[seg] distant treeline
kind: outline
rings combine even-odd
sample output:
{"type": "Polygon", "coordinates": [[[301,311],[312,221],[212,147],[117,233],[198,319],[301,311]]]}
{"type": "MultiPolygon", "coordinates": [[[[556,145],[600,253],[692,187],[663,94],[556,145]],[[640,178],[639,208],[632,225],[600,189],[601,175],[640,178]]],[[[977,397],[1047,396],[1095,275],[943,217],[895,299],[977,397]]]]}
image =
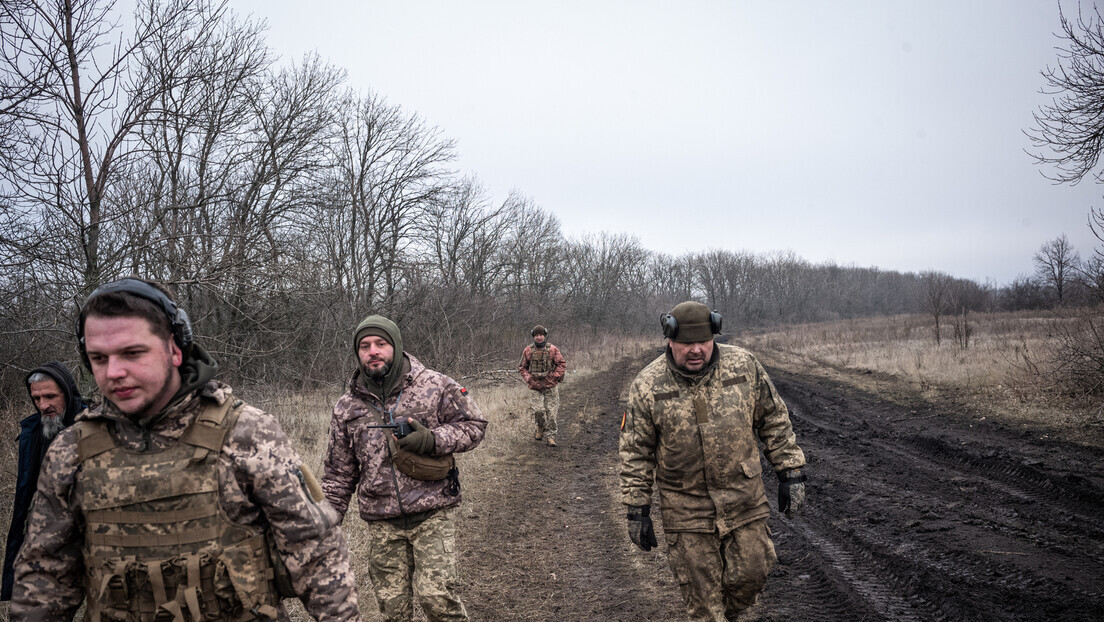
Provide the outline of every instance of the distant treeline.
{"type": "Polygon", "coordinates": [[[456,146],[437,129],[377,95],[355,92],[345,85],[344,72],[313,57],[282,67],[267,48],[260,25],[231,16],[224,5],[184,0],[166,3],[141,0],[134,21],[114,20],[107,3],[84,3],[78,9],[47,3],[22,3],[6,11],[1,67],[5,97],[0,116],[0,384],[11,399],[24,399],[19,385],[26,370],[51,357],[76,363],[72,323],[79,304],[96,285],[130,273],[168,283],[194,320],[197,334],[234,379],[291,386],[336,380],[350,367],[350,331],[368,313],[382,313],[398,321],[411,350],[432,365],[457,372],[512,360],[533,323],[551,325],[563,335],[656,333],[659,313],[687,298],[698,298],[723,313],[730,328],[929,310],[934,283],[971,309],[1021,309],[1049,304],[1046,282],[1028,278],[1000,288],[935,274],[913,274],[807,262],[792,252],[767,255],[716,249],[674,257],[652,252],[628,235],[602,233],[567,240],[556,218],[520,192],[494,201],[476,178],[453,171],[456,146]]]}

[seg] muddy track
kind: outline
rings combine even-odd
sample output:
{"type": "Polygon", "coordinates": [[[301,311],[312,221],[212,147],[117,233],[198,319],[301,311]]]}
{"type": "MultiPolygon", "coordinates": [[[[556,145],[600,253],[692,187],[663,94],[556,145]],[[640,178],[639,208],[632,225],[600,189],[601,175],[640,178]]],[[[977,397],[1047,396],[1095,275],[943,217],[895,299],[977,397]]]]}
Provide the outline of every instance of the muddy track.
{"type": "MultiPolygon", "coordinates": [[[[1098,472],[1104,453],[1097,449],[1040,440],[1038,431],[1014,430],[935,403],[899,405],[833,382],[771,369],[770,374],[791,410],[798,439],[809,459],[809,505],[792,521],[773,514],[770,522],[780,559],[759,602],[740,621],[845,620],[1104,620],[1104,492],[1098,472]]],[[[459,546],[466,577],[464,596],[474,620],[685,620],[679,592],[666,565],[665,545],[645,554],[628,541],[617,489],[617,429],[626,385],[648,359],[641,357],[562,389],[560,449],[528,441],[494,469],[502,492],[480,506],[459,546]]],[[[768,498],[775,503],[776,479],[766,475],[768,498]]]]}
{"type": "Polygon", "coordinates": [[[473,532],[460,540],[460,553],[465,574],[475,578],[465,588],[464,599],[474,620],[599,620],[608,621],[677,620],[685,618],[678,592],[661,551],[641,552],[628,540],[623,507],[618,500],[617,455],[618,426],[623,408],[620,395],[647,359],[625,361],[609,371],[562,385],[557,449],[528,439],[514,449],[512,457],[494,467],[503,493],[482,508],[478,519],[467,521],[473,532]]]}
{"type": "MultiPolygon", "coordinates": [[[[779,391],[790,405],[799,441],[810,459],[809,510],[790,524],[780,548],[799,561],[783,567],[784,576],[768,585],[767,606],[775,601],[794,614],[815,604],[803,602],[803,575],[813,578],[810,562],[832,577],[833,590],[818,589],[815,600],[853,604],[854,610],[840,619],[995,620],[1098,620],[1104,618],[1104,536],[1099,517],[1104,515],[1104,491],[1092,480],[1097,474],[1075,472],[1080,465],[1102,463],[1100,450],[1057,443],[1042,448],[1026,440],[1028,436],[930,403],[901,407],[835,384],[770,370],[779,391]],[[793,603],[782,603],[784,592],[799,594],[793,603]]],[[[761,619],[782,619],[778,608],[765,607],[761,619]]]]}

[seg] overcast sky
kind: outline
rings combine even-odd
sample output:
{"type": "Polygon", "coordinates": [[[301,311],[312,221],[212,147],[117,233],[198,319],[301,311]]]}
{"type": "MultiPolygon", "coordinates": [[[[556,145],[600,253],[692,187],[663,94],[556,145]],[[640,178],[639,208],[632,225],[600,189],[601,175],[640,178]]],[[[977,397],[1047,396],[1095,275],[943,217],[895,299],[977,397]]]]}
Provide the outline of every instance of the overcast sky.
{"type": "Polygon", "coordinates": [[[1002,285],[1033,270],[1032,256],[1043,243],[1065,232],[1083,257],[1097,245],[1085,223],[1090,207],[1103,205],[1104,187],[1087,182],[1075,187],[1053,185],[1026,153],[1033,112],[1048,100],[1040,70],[1058,60],[1058,5],[1046,0],[664,2],[635,0],[550,2],[478,1],[229,0],[233,11],[268,21],[268,44],[289,63],[312,51],[348,72],[350,86],[378,94],[436,126],[457,144],[459,173],[476,175],[499,203],[515,188],[558,217],[567,236],[604,232],[635,235],[649,249],[674,254],[711,249],[793,252],[807,260],[912,272],[933,269],[1002,285]]]}

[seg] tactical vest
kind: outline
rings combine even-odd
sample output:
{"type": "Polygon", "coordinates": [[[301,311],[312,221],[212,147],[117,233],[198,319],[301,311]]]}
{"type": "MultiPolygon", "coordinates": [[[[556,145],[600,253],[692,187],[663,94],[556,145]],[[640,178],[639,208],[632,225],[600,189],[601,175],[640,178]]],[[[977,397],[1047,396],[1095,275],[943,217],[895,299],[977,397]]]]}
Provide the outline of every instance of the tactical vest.
{"type": "Polygon", "coordinates": [[[278,614],[273,570],[264,531],[230,522],[219,504],[218,458],[226,436],[235,425],[242,402],[229,400],[223,406],[209,402],[177,442],[160,451],[136,452],[120,447],[109,432],[107,421],[78,422],[79,481],[82,487],[85,536],[83,551],[86,570],[87,621],[193,622],[201,620],[234,621],[276,619],[278,614]]]}
{"type": "Polygon", "coordinates": [[[531,374],[536,374],[540,373],[545,374],[552,372],[555,368],[555,364],[552,360],[550,351],[551,345],[546,343],[542,348],[533,347],[530,351],[530,360],[528,369],[531,374]]]}

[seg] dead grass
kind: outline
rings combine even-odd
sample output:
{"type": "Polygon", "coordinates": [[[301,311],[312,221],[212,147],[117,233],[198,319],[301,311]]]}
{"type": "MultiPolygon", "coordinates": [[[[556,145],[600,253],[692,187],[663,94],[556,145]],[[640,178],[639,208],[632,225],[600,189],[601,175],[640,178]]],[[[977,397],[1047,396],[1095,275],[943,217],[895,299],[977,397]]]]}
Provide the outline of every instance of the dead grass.
{"type": "MultiPolygon", "coordinates": [[[[1004,314],[975,314],[975,331],[968,348],[962,349],[946,335],[939,346],[935,343],[933,322],[929,316],[909,315],[800,325],[744,337],[740,340],[754,351],[769,350],[793,354],[810,360],[860,372],[871,371],[892,375],[921,389],[937,387],[966,389],[1001,388],[1010,384],[1021,384],[1052,352],[1055,319],[1037,316],[1004,314]]],[[[1030,386],[1019,386],[1019,392],[1026,398],[1049,388],[1033,379],[1030,386]]]]}
{"type": "Polygon", "coordinates": [[[933,318],[923,315],[908,315],[806,324],[747,334],[736,340],[770,363],[802,373],[827,375],[862,389],[907,400],[909,395],[954,401],[987,417],[998,417],[1016,424],[1059,429],[1070,438],[1080,438],[1085,431],[1098,438],[1104,428],[1103,405],[1070,395],[1054,383],[1046,362],[1055,358],[1056,336],[1064,320],[1047,313],[1021,313],[972,314],[974,331],[968,348],[963,349],[951,340],[948,328],[940,345],[935,344],[933,318]]]}

